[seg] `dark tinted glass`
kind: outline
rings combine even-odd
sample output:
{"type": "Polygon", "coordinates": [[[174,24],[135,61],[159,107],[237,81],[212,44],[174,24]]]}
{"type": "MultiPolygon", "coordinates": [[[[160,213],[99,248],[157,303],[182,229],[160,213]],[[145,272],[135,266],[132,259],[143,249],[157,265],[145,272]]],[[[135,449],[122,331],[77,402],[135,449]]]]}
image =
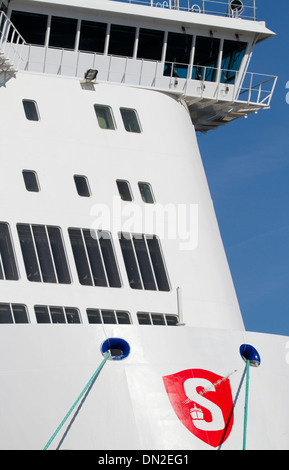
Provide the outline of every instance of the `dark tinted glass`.
{"type": "Polygon", "coordinates": [[[23,171],[23,176],[26,189],[31,192],[39,192],[39,186],[37,176],[35,172],[34,171],[24,170],[23,171]]]}
{"type": "Polygon", "coordinates": [[[104,52],[104,48],[106,35],[107,26],[105,23],[101,23],[88,21],[81,21],[81,27],[79,45],[79,50],[95,52],[102,53],[104,52]]]}
{"type": "Polygon", "coordinates": [[[118,55],[126,57],[131,57],[133,56],[136,28],[127,26],[115,25],[111,25],[110,33],[110,37],[109,48],[108,53],[114,55],[118,55]]]}
{"type": "Polygon", "coordinates": [[[50,33],[49,46],[70,49],[74,49],[75,45],[76,32],[77,26],[77,20],[75,19],[60,17],[53,16],[51,20],[51,26],[50,33]]]}
{"type": "Polygon", "coordinates": [[[150,60],[161,60],[162,56],[163,43],[164,37],[164,32],[162,31],[153,30],[142,28],[140,28],[138,46],[137,57],[150,60]]]}
{"type": "MultiPolygon", "coordinates": [[[[13,11],[11,15],[11,21],[27,43],[31,44],[40,45],[44,45],[46,33],[48,16],[40,14],[33,13],[29,13],[17,11],[13,11]]],[[[18,38],[16,37],[14,41],[18,38]]]]}

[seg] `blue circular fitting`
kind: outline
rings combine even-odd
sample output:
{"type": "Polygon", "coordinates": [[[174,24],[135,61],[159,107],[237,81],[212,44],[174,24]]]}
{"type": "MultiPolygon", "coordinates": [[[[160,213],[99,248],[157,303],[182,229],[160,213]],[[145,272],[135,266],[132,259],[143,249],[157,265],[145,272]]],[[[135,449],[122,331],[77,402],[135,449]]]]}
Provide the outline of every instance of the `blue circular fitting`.
{"type": "Polygon", "coordinates": [[[124,340],[120,338],[108,338],[108,339],[104,341],[101,347],[101,352],[104,356],[108,351],[112,354],[110,359],[115,360],[120,360],[124,359],[129,355],[130,351],[130,346],[127,341],[124,340]]]}
{"type": "Polygon", "coordinates": [[[252,346],[248,344],[242,344],[240,347],[240,352],[241,356],[245,362],[246,361],[249,360],[250,366],[257,367],[259,367],[261,363],[261,359],[259,354],[257,350],[252,346]]]}

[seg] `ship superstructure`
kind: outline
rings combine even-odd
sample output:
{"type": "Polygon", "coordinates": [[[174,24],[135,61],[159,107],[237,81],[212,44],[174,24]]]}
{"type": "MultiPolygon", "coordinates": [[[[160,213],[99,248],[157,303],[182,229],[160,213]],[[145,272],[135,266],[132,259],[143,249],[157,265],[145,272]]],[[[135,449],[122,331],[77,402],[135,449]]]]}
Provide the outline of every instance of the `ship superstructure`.
{"type": "Polygon", "coordinates": [[[202,1],[184,7],[175,3],[144,4],[89,0],[13,0],[1,2],[0,25],[0,85],[2,145],[2,201],[0,224],[0,266],[1,404],[0,442],[3,449],[41,449],[108,350],[112,354],[75,414],[52,443],[51,448],[88,449],[174,449],[239,448],[242,440],[244,360],[239,347],[252,343],[262,358],[261,366],[252,372],[251,415],[247,441],[252,448],[289,448],[289,428],[283,418],[289,410],[286,395],[289,389],[288,365],[285,360],[285,338],[245,332],[199,152],[195,131],[205,132],[236,119],[269,107],[277,78],[247,72],[254,45],[274,34],[256,19],[255,3],[202,1]],[[274,417],[265,415],[263,408],[279,390],[280,395],[274,417]],[[270,432],[276,421],[279,433],[270,432]]]}

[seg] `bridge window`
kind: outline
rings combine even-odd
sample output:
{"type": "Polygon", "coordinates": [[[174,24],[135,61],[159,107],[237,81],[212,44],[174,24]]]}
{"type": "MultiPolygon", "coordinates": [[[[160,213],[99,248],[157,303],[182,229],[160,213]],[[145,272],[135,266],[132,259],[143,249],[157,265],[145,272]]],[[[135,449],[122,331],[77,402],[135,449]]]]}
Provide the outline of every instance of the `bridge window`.
{"type": "Polygon", "coordinates": [[[81,23],[80,37],[79,44],[79,50],[84,51],[88,51],[100,53],[104,52],[105,43],[107,27],[107,24],[98,22],[84,21],[84,19],[81,23]]]}
{"type": "MultiPolygon", "coordinates": [[[[45,40],[48,17],[47,15],[31,13],[22,12],[13,10],[11,16],[11,21],[27,43],[35,45],[45,45],[45,40]]],[[[10,37],[14,43],[17,39],[17,35],[14,38],[10,37]]]]}
{"type": "Polygon", "coordinates": [[[216,38],[213,38],[197,36],[196,41],[193,72],[192,75],[192,79],[211,81],[215,81],[217,77],[217,71],[218,61],[220,46],[220,40],[216,38]]]}
{"type": "Polygon", "coordinates": [[[27,276],[28,280],[34,282],[69,284],[71,282],[65,253],[60,229],[58,227],[39,225],[17,224],[17,228],[22,252],[27,276]]]}
{"type": "Polygon", "coordinates": [[[13,247],[8,224],[1,222],[0,225],[0,279],[5,280],[18,280],[19,278],[17,270],[13,247]]]}
{"type": "Polygon", "coordinates": [[[187,78],[188,65],[190,62],[191,51],[192,45],[192,37],[191,35],[176,33],[168,33],[167,48],[165,62],[166,60],[164,75],[171,76],[183,78],[187,78]]]}
{"type": "Polygon", "coordinates": [[[221,67],[222,69],[221,82],[224,83],[234,84],[237,74],[239,70],[246,50],[247,44],[243,42],[226,40],[224,42],[223,48],[222,63],[221,67]]]}
{"type": "Polygon", "coordinates": [[[139,35],[138,45],[137,58],[144,59],[152,60],[156,60],[160,61],[162,57],[162,53],[164,37],[164,32],[162,31],[153,30],[142,28],[140,28],[139,35]]]}
{"type": "Polygon", "coordinates": [[[123,233],[119,234],[120,244],[126,269],[130,287],[134,289],[156,290],[163,291],[169,291],[170,289],[167,275],[158,238],[159,237],[146,235],[136,234],[123,233]]]}
{"type": "Polygon", "coordinates": [[[49,42],[49,46],[62,48],[69,49],[75,49],[75,44],[77,25],[77,21],[76,19],[52,16],[49,42]]]}
{"type": "Polygon", "coordinates": [[[133,57],[134,46],[135,40],[136,28],[127,26],[116,25],[112,24],[110,30],[110,38],[109,45],[108,54],[121,56],[128,57],[133,57]]]}

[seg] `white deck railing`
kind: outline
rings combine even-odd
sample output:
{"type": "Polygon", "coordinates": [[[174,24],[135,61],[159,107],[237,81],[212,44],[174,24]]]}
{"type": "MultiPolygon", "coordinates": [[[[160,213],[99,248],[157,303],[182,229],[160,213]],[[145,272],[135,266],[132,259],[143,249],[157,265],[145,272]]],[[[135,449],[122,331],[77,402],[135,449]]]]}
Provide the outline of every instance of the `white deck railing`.
{"type": "Polygon", "coordinates": [[[255,0],[114,0],[116,1],[153,7],[185,11],[192,13],[208,14],[222,16],[236,18],[240,18],[256,21],[256,5],[255,0]]]}

